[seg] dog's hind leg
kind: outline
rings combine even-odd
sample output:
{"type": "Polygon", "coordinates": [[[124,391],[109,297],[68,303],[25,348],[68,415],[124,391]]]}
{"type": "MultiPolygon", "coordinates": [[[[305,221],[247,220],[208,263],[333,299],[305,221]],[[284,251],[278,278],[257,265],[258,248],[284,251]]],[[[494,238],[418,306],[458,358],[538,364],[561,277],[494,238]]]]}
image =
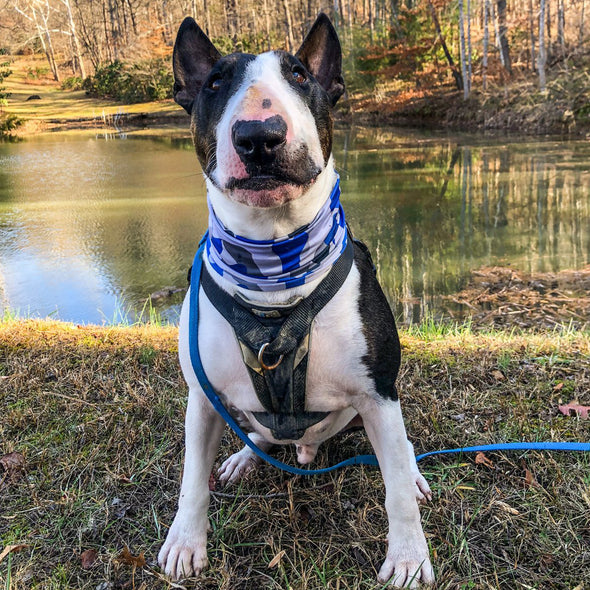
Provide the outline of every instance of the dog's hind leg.
{"type": "Polygon", "coordinates": [[[420,582],[428,584],[434,582],[434,577],[427,544],[422,528],[416,495],[416,478],[412,466],[416,460],[408,461],[409,449],[401,412],[399,401],[383,400],[366,395],[356,408],[362,416],[366,431],[376,453],[386,488],[386,498],[385,503],[389,524],[387,556],[377,576],[380,582],[391,582],[392,586],[417,588],[420,582]]]}
{"type": "MultiPolygon", "coordinates": [[[[237,483],[260,464],[262,460],[254,451],[245,445],[239,452],[235,453],[225,460],[217,472],[221,483],[225,485],[237,483]]],[[[263,451],[268,452],[273,445],[264,439],[263,435],[253,432],[248,435],[249,439],[263,451]]]]}
{"type": "Polygon", "coordinates": [[[225,423],[199,388],[195,387],[190,389],[186,417],[186,451],[178,511],[170,528],[165,542],[158,555],[158,562],[166,574],[174,579],[178,579],[199,574],[207,565],[207,541],[209,494],[208,482],[213,464],[221,439],[225,423]]]}

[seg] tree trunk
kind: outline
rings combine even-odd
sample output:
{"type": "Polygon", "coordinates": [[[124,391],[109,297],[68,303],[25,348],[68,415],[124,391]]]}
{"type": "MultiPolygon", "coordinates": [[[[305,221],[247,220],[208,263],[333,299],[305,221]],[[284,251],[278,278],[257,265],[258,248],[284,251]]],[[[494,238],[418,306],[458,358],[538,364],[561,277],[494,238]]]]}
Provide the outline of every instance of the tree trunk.
{"type": "Polygon", "coordinates": [[[294,46],[293,29],[291,11],[290,7],[289,0],[282,0],[285,13],[287,31],[288,49],[289,53],[294,51],[294,46]]]}
{"type": "Polygon", "coordinates": [[[483,47],[482,70],[482,81],[483,91],[487,90],[487,75],[488,63],[489,41],[489,34],[490,0],[484,0],[484,5],[483,9],[484,15],[483,47]]]}
{"type": "Polygon", "coordinates": [[[512,73],[512,69],[509,45],[507,34],[506,15],[506,0],[497,0],[496,7],[497,5],[498,29],[498,34],[500,47],[499,47],[502,57],[502,62],[506,70],[510,73],[512,73]]]}
{"type": "Polygon", "coordinates": [[[72,43],[77,69],[80,73],[80,75],[83,79],[86,78],[86,71],[84,65],[79,41],[73,16],[71,8],[70,0],[62,0],[66,8],[67,12],[72,43]]]}
{"type": "Polygon", "coordinates": [[[564,0],[558,0],[557,14],[558,18],[557,26],[558,28],[558,42],[560,49],[562,57],[563,59],[565,56],[565,19],[565,15],[564,0]]]}
{"type": "Polygon", "coordinates": [[[374,8],[373,4],[374,0],[368,0],[368,14],[369,22],[370,40],[370,44],[373,45],[374,43],[374,8]]]}
{"type": "Polygon", "coordinates": [[[208,0],[203,0],[203,9],[205,17],[205,31],[208,36],[212,36],[213,32],[212,33],[211,26],[210,13],[208,0]]]}
{"type": "Polygon", "coordinates": [[[538,66],[539,84],[542,92],[546,92],[546,77],[545,73],[546,59],[545,34],[545,14],[546,0],[540,0],[539,25],[539,45],[538,66]]]}
{"type": "Polygon", "coordinates": [[[582,0],[582,5],[580,13],[579,34],[579,45],[581,48],[584,42],[584,28],[585,6],[585,0],[582,0]]]}
{"type": "Polygon", "coordinates": [[[469,79],[467,71],[467,60],[466,49],[465,30],[464,21],[463,0],[458,0],[459,16],[459,25],[460,47],[461,67],[462,77],[464,82],[463,91],[463,96],[465,100],[469,97],[469,79]]]}
{"type": "Polygon", "coordinates": [[[472,54],[471,31],[471,0],[467,0],[467,59],[468,57],[467,66],[467,77],[468,81],[467,85],[470,93],[472,88],[472,54]]]}
{"type": "Polygon", "coordinates": [[[534,34],[535,27],[534,25],[535,23],[533,5],[533,0],[529,0],[529,28],[530,48],[531,70],[534,71],[536,63],[535,37],[535,32],[534,34]]]}
{"type": "MultiPolygon", "coordinates": [[[[44,37],[45,50],[53,76],[55,81],[60,82],[60,76],[56,60],[50,31],[48,23],[49,12],[50,8],[48,0],[46,0],[45,5],[46,13],[41,9],[39,15],[44,24],[40,27],[42,36],[44,37]]],[[[35,16],[36,23],[38,23],[37,17],[35,16]]],[[[33,8],[33,12],[35,15],[34,8],[33,8]]],[[[38,26],[38,32],[39,30],[39,24],[38,26]]]]}
{"type": "Polygon", "coordinates": [[[456,84],[458,90],[464,90],[464,83],[462,75],[458,70],[448,48],[440,26],[440,23],[437,16],[435,8],[431,0],[428,0],[428,5],[436,32],[444,52],[456,84]]]}
{"type": "Polygon", "coordinates": [[[265,30],[267,42],[267,51],[271,51],[270,30],[270,21],[268,5],[268,0],[264,0],[264,14],[265,30]]]}

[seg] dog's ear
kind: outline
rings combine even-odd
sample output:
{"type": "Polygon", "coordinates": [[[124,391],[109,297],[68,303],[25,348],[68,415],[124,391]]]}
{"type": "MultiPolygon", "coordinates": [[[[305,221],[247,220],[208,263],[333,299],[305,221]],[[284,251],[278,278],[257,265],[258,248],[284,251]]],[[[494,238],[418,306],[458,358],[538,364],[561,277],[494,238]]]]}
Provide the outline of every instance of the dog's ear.
{"type": "Polygon", "coordinates": [[[296,54],[296,56],[326,91],[333,107],[344,92],[344,82],[342,76],[342,56],[340,43],[336,32],[330,20],[324,13],[320,13],[296,54]]]}
{"type": "Polygon", "coordinates": [[[190,114],[193,103],[210,71],[214,64],[220,59],[221,55],[192,17],[186,17],[180,26],[174,46],[173,56],[174,86],[174,100],[190,114]]]}

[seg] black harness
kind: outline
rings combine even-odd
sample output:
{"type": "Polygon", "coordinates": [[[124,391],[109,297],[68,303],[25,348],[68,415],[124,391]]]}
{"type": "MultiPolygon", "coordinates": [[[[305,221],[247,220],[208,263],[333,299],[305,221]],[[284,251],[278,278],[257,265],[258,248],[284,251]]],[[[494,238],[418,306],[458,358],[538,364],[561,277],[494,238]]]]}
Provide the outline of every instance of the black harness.
{"type": "Polygon", "coordinates": [[[341,287],[349,273],[354,258],[352,237],[349,232],[346,248],[331,269],[309,296],[296,298],[282,305],[264,306],[250,302],[238,294],[232,296],[217,285],[203,264],[201,285],[209,300],[232,327],[237,339],[257,397],[266,411],[253,413],[256,420],[269,429],[277,440],[296,440],[302,437],[306,429],[324,419],[329,412],[309,412],[305,410],[306,383],[312,323],[316,315],[332,298],[341,287]]]}

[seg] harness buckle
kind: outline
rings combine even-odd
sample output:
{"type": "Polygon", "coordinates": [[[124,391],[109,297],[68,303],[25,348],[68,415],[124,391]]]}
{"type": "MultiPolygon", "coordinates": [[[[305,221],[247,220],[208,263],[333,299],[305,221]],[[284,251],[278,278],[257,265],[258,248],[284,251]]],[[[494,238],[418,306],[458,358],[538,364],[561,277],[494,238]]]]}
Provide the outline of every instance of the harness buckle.
{"type": "Polygon", "coordinates": [[[267,370],[273,370],[277,368],[281,363],[285,355],[281,354],[277,362],[271,365],[268,365],[264,363],[263,357],[265,349],[269,346],[270,342],[265,342],[260,348],[257,357],[257,359],[262,369],[267,370]]]}

